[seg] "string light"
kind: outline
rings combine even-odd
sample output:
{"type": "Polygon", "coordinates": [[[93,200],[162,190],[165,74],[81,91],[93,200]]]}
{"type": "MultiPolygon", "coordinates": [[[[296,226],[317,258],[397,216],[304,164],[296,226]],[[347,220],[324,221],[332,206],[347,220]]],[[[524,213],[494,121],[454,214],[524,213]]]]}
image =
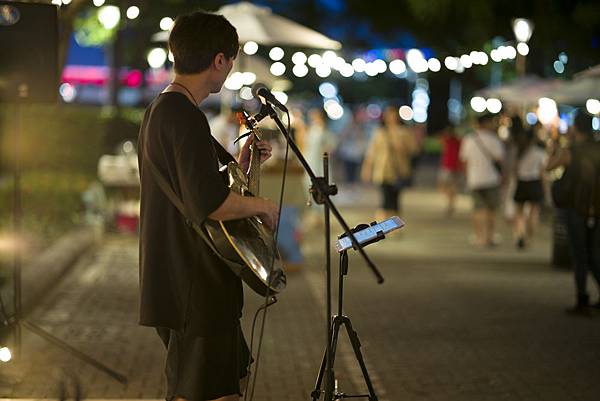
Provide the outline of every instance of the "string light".
{"type": "Polygon", "coordinates": [[[153,68],[158,68],[162,67],[165,63],[167,59],[168,56],[166,51],[162,48],[154,48],[148,53],[147,58],[148,64],[153,68]]]}
{"type": "Polygon", "coordinates": [[[272,64],[270,68],[270,72],[275,76],[280,76],[284,74],[286,70],[286,65],[281,62],[276,62],[272,64]]]}
{"type": "Polygon", "coordinates": [[[161,30],[166,31],[170,30],[172,27],[174,23],[174,21],[172,18],[168,17],[165,17],[161,19],[159,25],[161,29],[161,30]]]}
{"type": "Polygon", "coordinates": [[[295,64],[305,64],[307,61],[307,57],[305,53],[301,52],[297,52],[292,55],[292,62],[295,64]]]}
{"type": "Polygon", "coordinates": [[[278,61],[284,58],[284,51],[282,48],[278,47],[273,47],[269,52],[269,57],[274,61],[278,61]]]}
{"type": "Polygon", "coordinates": [[[390,72],[391,72],[396,75],[400,75],[406,73],[406,65],[403,60],[398,59],[394,59],[396,60],[391,61],[389,65],[390,72]]]}
{"type": "Polygon", "coordinates": [[[356,72],[364,72],[367,64],[365,60],[361,58],[357,58],[353,60],[351,64],[352,66],[356,72]]]}
{"type": "Polygon", "coordinates": [[[471,108],[475,111],[479,113],[480,113],[486,110],[487,105],[486,100],[482,97],[481,97],[475,96],[477,97],[473,97],[470,101],[471,108]]]}
{"type": "Polygon", "coordinates": [[[244,44],[243,51],[248,55],[254,55],[258,50],[258,44],[255,42],[253,41],[249,41],[244,44]]]}
{"type": "Polygon", "coordinates": [[[302,77],[306,76],[308,73],[308,68],[306,65],[302,64],[297,64],[293,67],[292,72],[295,76],[302,78],[300,77],[302,77]]]}
{"type": "Polygon", "coordinates": [[[140,11],[139,7],[135,6],[130,6],[126,11],[126,15],[128,19],[132,20],[135,19],[139,16],[140,12],[140,11]]]}

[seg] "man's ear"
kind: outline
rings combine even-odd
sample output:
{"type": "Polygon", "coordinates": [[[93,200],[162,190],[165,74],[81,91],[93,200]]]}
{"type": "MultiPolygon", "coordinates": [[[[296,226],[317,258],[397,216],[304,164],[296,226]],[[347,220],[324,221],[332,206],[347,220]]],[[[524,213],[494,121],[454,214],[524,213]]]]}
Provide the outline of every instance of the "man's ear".
{"type": "Polygon", "coordinates": [[[221,70],[227,67],[227,59],[223,52],[216,54],[213,61],[214,65],[217,70],[221,70]]]}

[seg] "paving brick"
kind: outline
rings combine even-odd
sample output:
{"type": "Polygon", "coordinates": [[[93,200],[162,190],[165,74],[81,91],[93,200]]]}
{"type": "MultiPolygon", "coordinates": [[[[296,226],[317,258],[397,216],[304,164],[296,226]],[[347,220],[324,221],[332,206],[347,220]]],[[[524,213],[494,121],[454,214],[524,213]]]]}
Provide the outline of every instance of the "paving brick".
{"type": "MultiPolygon", "coordinates": [[[[479,250],[467,245],[470,227],[467,197],[460,197],[458,214],[452,219],[442,218],[443,207],[436,193],[419,189],[405,194],[407,226],[401,236],[390,236],[384,241],[366,248],[387,280],[380,286],[356,254],[350,256],[350,273],[347,278],[345,311],[361,339],[363,355],[380,401],[415,400],[449,401],[522,400],[594,401],[599,399],[600,319],[571,319],[561,312],[574,299],[571,273],[549,268],[550,238],[548,224],[542,225],[537,242],[524,252],[517,252],[509,242],[510,228],[500,223],[504,243],[492,250],[479,250]]],[[[78,376],[87,398],[161,399],[164,386],[162,345],[152,329],[137,326],[137,239],[126,236],[110,236],[95,250],[81,260],[30,317],[51,333],[127,375],[130,382],[125,386],[25,331],[23,358],[1,367],[0,397],[23,398],[57,398],[59,381],[69,374],[78,376]],[[20,374],[25,379],[18,383],[7,383],[3,378],[20,374]]],[[[309,400],[325,347],[324,294],[321,239],[318,231],[306,236],[307,269],[288,275],[289,287],[269,311],[254,401],[309,400]]],[[[347,393],[367,391],[346,335],[342,330],[335,367],[340,389],[347,393]]],[[[358,203],[340,197],[339,204],[351,225],[370,221],[376,194],[367,190],[358,203]]],[[[251,317],[263,300],[247,291],[244,330],[249,341],[251,317]]],[[[334,279],[338,264],[334,258],[334,279]]]]}

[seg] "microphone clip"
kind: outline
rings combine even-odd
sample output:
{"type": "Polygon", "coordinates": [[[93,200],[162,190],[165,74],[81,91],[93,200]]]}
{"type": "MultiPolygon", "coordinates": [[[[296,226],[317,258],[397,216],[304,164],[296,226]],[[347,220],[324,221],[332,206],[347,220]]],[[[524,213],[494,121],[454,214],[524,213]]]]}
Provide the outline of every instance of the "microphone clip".
{"type": "Polygon", "coordinates": [[[265,104],[261,102],[261,106],[260,110],[257,114],[252,117],[249,118],[250,122],[254,125],[255,125],[265,118],[270,115],[270,111],[269,108],[265,104]]]}

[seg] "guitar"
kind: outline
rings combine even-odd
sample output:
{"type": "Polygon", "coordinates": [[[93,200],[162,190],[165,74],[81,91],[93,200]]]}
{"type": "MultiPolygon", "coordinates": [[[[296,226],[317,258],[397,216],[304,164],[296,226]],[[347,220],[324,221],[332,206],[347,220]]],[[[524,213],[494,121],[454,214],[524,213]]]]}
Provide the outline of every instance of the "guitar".
{"type": "MultiPolygon", "coordinates": [[[[277,294],[286,287],[286,278],[283,270],[282,261],[277,248],[273,233],[256,215],[249,218],[225,221],[206,220],[204,226],[216,249],[222,257],[241,267],[241,271],[236,272],[249,287],[260,295],[277,294]]],[[[254,141],[250,146],[250,163],[247,177],[236,161],[229,162],[223,169],[227,179],[230,190],[242,196],[258,196],[259,192],[260,170],[260,152],[254,145],[260,138],[256,123],[244,112],[238,115],[240,122],[244,123],[249,131],[249,140],[254,141]]]]}

